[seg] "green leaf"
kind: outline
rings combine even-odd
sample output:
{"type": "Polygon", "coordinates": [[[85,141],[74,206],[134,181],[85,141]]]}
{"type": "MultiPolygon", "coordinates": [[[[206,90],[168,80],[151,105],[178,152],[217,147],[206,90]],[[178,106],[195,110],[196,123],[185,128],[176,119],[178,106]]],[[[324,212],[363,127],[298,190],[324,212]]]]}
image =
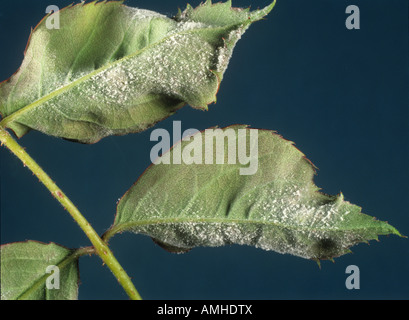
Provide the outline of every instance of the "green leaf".
{"type": "Polygon", "coordinates": [[[79,279],[78,262],[78,257],[74,250],[70,250],[53,243],[48,244],[32,241],[4,244],[0,248],[1,270],[1,300],[75,300],[78,296],[78,283],[79,279]],[[59,276],[59,288],[50,288],[56,286],[58,281],[59,276]],[[59,271],[59,275],[55,273],[59,271]]]}
{"type": "Polygon", "coordinates": [[[47,134],[86,143],[93,143],[108,135],[120,135],[144,130],[170,115],[187,103],[197,109],[207,110],[207,105],[216,101],[216,94],[236,43],[251,23],[261,19],[272,10],[274,3],[264,9],[253,11],[231,8],[231,2],[212,4],[210,0],[195,9],[189,7],[174,18],[169,18],[155,12],[127,7],[116,1],[70,6],[60,11],[60,29],[48,29],[46,22],[51,16],[42,20],[32,33],[21,68],[9,79],[0,84],[0,112],[3,118],[2,124],[12,129],[19,138],[32,128],[47,134]]]}
{"type": "Polygon", "coordinates": [[[183,140],[155,161],[123,197],[118,204],[116,218],[106,237],[110,237],[119,232],[128,231],[149,235],[158,243],[171,252],[184,252],[196,246],[219,246],[231,244],[249,245],[311,259],[330,259],[347,253],[352,245],[374,239],[381,235],[393,234],[400,235],[398,231],[388,224],[362,213],[360,208],[344,200],[343,195],[332,196],[320,193],[318,187],[313,183],[314,167],[294,145],[272,131],[251,129],[244,126],[237,125],[218,130],[208,129],[183,140]],[[239,153],[245,146],[250,154],[249,161],[240,160],[239,153]],[[213,148],[209,143],[213,134],[213,148]],[[244,174],[243,169],[254,169],[244,174]],[[216,165],[217,155],[221,156],[218,161],[216,165]],[[229,159],[229,147],[232,151],[229,159]]]}

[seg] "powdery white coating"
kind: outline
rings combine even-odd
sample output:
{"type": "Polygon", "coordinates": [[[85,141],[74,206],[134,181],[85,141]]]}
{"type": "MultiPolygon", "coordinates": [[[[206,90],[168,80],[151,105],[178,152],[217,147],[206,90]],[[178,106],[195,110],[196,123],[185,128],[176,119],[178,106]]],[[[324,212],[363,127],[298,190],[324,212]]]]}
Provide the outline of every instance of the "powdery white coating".
{"type": "MultiPolygon", "coordinates": [[[[259,169],[253,176],[240,176],[237,169],[239,164],[208,165],[160,164],[151,166],[121,200],[118,206],[118,212],[113,228],[119,230],[127,230],[151,236],[169,250],[180,252],[199,246],[219,246],[232,244],[249,245],[264,249],[312,259],[330,259],[349,252],[348,248],[359,242],[376,239],[378,235],[390,233],[386,224],[361,213],[360,208],[343,200],[343,196],[329,196],[318,192],[318,188],[313,183],[314,170],[311,164],[293,144],[270,131],[246,128],[246,137],[250,136],[253,129],[258,131],[259,169]]],[[[218,130],[216,137],[227,137],[226,132],[243,130],[242,124],[218,130]]],[[[170,153],[170,157],[179,154],[175,146],[170,153]]],[[[182,140],[181,146],[190,143],[182,140]]]]}
{"type": "Polygon", "coordinates": [[[192,30],[202,29],[206,28],[210,28],[213,26],[199,22],[191,21],[182,21],[180,22],[179,22],[176,29],[175,28],[175,32],[180,32],[192,30]]]}
{"type": "MultiPolygon", "coordinates": [[[[126,106],[150,93],[164,93],[170,96],[192,103],[186,95],[186,91],[192,95],[197,90],[206,86],[209,79],[212,75],[210,71],[210,63],[213,59],[214,49],[195,34],[186,33],[186,31],[212,27],[203,23],[191,21],[180,21],[161,42],[152,46],[150,50],[136,54],[93,76],[80,85],[80,95],[89,100],[98,101],[95,105],[96,109],[100,108],[101,114],[107,112],[106,107],[102,108],[97,106],[107,105],[112,106],[115,111],[126,106]]],[[[133,19],[144,20],[156,17],[165,18],[165,16],[152,11],[133,8],[123,11],[133,19]]],[[[88,74],[88,72],[75,74],[71,79],[76,80],[88,74]]],[[[105,115],[104,119],[109,117],[105,115]]]]}
{"type": "Polygon", "coordinates": [[[224,40],[225,44],[224,46],[219,48],[217,54],[217,66],[216,70],[219,72],[224,73],[228,66],[228,64],[232,55],[235,45],[241,38],[241,37],[245,30],[243,28],[239,28],[234,30],[230,32],[228,37],[225,41],[224,40]]]}
{"type": "Polygon", "coordinates": [[[340,255],[346,252],[350,246],[357,242],[361,238],[355,232],[342,230],[340,232],[338,223],[343,220],[342,216],[346,213],[339,209],[342,202],[339,198],[324,204],[314,202],[309,195],[309,187],[298,188],[297,184],[280,189],[267,189],[254,200],[248,199],[248,218],[242,217],[223,218],[217,215],[213,217],[206,215],[207,210],[193,202],[189,202],[187,207],[182,210],[175,208],[167,208],[172,202],[166,202],[166,211],[150,197],[155,197],[154,193],[147,193],[144,197],[143,203],[133,212],[138,212],[138,218],[142,223],[139,227],[132,227],[133,232],[146,234],[164,243],[183,250],[198,246],[220,246],[232,244],[250,245],[263,249],[314,259],[325,259],[340,255]],[[175,212],[176,209],[180,214],[170,219],[176,222],[170,222],[166,212],[175,212]],[[156,222],[144,224],[143,220],[156,222]]]}
{"type": "Polygon", "coordinates": [[[29,119],[33,119],[40,109],[48,110],[47,115],[37,122],[38,130],[47,131],[47,123],[61,123],[61,115],[67,125],[63,127],[56,127],[55,131],[58,135],[60,130],[67,129],[70,121],[82,121],[92,131],[90,124],[95,123],[95,130],[105,136],[115,133],[110,128],[118,129],[118,123],[125,123],[120,117],[133,121],[128,111],[130,106],[137,108],[139,103],[143,103],[147,95],[157,93],[187,102],[194,106],[202,107],[198,101],[203,94],[200,89],[207,86],[210,78],[215,76],[210,72],[209,64],[214,54],[211,46],[201,42],[196,35],[185,35],[176,33],[166,39],[159,45],[146,52],[142,52],[133,58],[125,59],[121,62],[83,81],[77,86],[43,103],[35,112],[25,115],[29,119]],[[78,109],[74,114],[72,101],[80,100],[89,107],[78,109]],[[199,49],[195,50],[188,50],[195,47],[199,49]]]}
{"type": "MultiPolygon", "coordinates": [[[[168,249],[180,252],[198,246],[219,246],[232,244],[249,245],[264,249],[312,259],[330,259],[349,252],[349,247],[360,242],[375,239],[381,234],[396,232],[386,224],[362,213],[360,208],[344,200],[343,195],[331,196],[320,193],[313,182],[314,170],[313,166],[293,144],[271,131],[246,128],[246,137],[250,136],[253,129],[258,131],[259,169],[253,176],[240,176],[237,169],[240,164],[226,164],[219,165],[159,164],[151,166],[121,200],[118,206],[118,212],[113,228],[119,230],[127,230],[151,236],[168,249]]],[[[243,125],[235,125],[217,131],[216,137],[227,137],[226,132],[243,130],[243,125]]],[[[170,157],[177,155],[180,148],[175,147],[169,152],[170,157]]],[[[190,143],[182,140],[181,146],[190,143]]]]}
{"type": "Polygon", "coordinates": [[[124,8],[123,12],[128,16],[129,21],[135,20],[139,20],[148,19],[156,17],[162,18],[166,19],[167,17],[166,16],[154,11],[132,7],[124,7],[124,8]]]}
{"type": "MultiPolygon", "coordinates": [[[[143,130],[172,113],[184,103],[196,108],[206,109],[207,105],[215,101],[221,78],[213,72],[223,74],[227,68],[234,46],[248,26],[247,16],[233,21],[229,15],[229,11],[225,10],[227,25],[223,25],[224,18],[220,17],[218,26],[211,25],[212,19],[203,18],[203,22],[190,20],[188,13],[182,14],[177,21],[152,11],[110,4],[110,10],[118,10],[115,17],[122,19],[112,26],[112,39],[107,35],[109,44],[102,49],[101,55],[89,49],[101,45],[101,36],[91,28],[87,29],[73,46],[79,50],[67,50],[66,65],[59,60],[61,45],[60,40],[66,36],[69,40],[73,32],[64,33],[64,28],[58,31],[58,37],[53,38],[54,32],[42,27],[37,28],[33,35],[20,71],[12,79],[13,83],[19,81],[20,87],[24,84],[24,90],[17,90],[5,107],[8,115],[21,108],[32,105],[34,101],[42,101],[38,105],[19,114],[14,123],[57,136],[92,143],[108,135],[139,131],[143,130]],[[150,111],[150,103],[154,99],[170,104],[168,114],[162,105],[152,112],[151,118],[147,121],[140,115],[150,111]],[[88,49],[92,53],[92,57],[87,57],[88,49]],[[223,46],[220,39],[226,39],[223,46]],[[225,34],[229,28],[235,29],[225,34]],[[212,29],[209,33],[206,29],[212,29]]],[[[88,10],[102,10],[106,7],[102,4],[84,7],[88,10]]],[[[76,6],[65,11],[72,13],[83,8],[76,6]]]]}
{"type": "MultiPolygon", "coordinates": [[[[179,22],[174,29],[169,31],[168,36],[160,44],[152,46],[152,49],[145,53],[138,54],[97,74],[81,84],[81,95],[95,101],[99,101],[98,105],[124,105],[141,97],[150,92],[164,90],[166,94],[184,99],[182,91],[189,91],[185,88],[188,84],[192,91],[206,85],[207,79],[211,77],[210,68],[215,53],[213,48],[194,34],[185,33],[185,31],[209,28],[213,26],[202,23],[188,20],[179,22]]],[[[133,19],[143,20],[156,17],[165,18],[165,16],[152,11],[132,8],[123,11],[133,19]]],[[[221,46],[218,53],[218,60],[217,71],[224,71],[227,67],[231,54],[231,50],[221,46]]],[[[229,34],[228,41],[239,40],[242,32],[241,30],[234,30],[229,34]]],[[[71,79],[74,81],[88,74],[88,72],[74,74],[71,79]]]]}
{"type": "Polygon", "coordinates": [[[265,213],[269,213],[263,216],[263,219],[278,224],[286,226],[296,225],[301,227],[306,226],[312,228],[337,229],[336,221],[342,217],[339,213],[338,208],[341,202],[332,202],[324,204],[319,204],[309,198],[308,186],[301,189],[295,185],[293,186],[288,186],[281,190],[273,189],[269,191],[263,191],[262,196],[258,198],[254,205],[255,209],[259,209],[265,213]]]}
{"type": "Polygon", "coordinates": [[[113,108],[112,116],[125,107],[150,93],[160,93],[184,100],[189,100],[186,91],[190,93],[206,85],[211,74],[209,70],[209,62],[213,56],[212,48],[194,35],[189,35],[175,33],[165,39],[158,45],[152,46],[151,50],[142,52],[124,60],[93,76],[79,85],[80,94],[92,104],[92,100],[99,101],[93,109],[98,109],[108,117],[107,108],[113,108]],[[197,48],[197,50],[189,50],[189,48],[197,48]]]}
{"type": "Polygon", "coordinates": [[[239,223],[189,222],[181,223],[159,223],[131,229],[137,233],[146,234],[155,239],[172,246],[184,250],[199,246],[203,246],[216,247],[234,244],[243,245],[250,245],[264,250],[273,251],[284,254],[290,254],[309,259],[327,259],[345,253],[351,245],[355,244],[359,238],[353,233],[345,233],[342,238],[331,232],[306,232],[302,230],[294,230],[282,228],[275,228],[268,225],[251,226],[239,223]]]}

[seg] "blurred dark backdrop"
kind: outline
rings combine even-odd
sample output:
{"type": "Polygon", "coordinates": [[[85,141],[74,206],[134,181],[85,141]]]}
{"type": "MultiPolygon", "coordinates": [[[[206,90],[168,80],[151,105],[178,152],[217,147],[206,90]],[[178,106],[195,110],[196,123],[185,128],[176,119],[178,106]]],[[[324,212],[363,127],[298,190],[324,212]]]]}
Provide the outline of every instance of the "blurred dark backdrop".
{"type": "MultiPolygon", "coordinates": [[[[183,129],[194,128],[201,130],[215,125],[224,126],[239,123],[277,131],[295,144],[319,169],[315,182],[325,193],[336,194],[342,191],[347,200],[362,207],[364,212],[390,223],[405,235],[409,235],[409,97],[408,0],[307,1],[279,0],[266,20],[255,23],[238,44],[219,92],[217,104],[211,105],[208,112],[195,111],[188,106],[155,127],[171,129],[172,121],[181,119],[183,129]],[[361,15],[361,30],[349,30],[345,27],[346,7],[351,4],[358,5],[361,15]]],[[[110,243],[115,254],[134,281],[144,299],[409,299],[409,240],[392,236],[353,247],[353,253],[336,259],[335,264],[324,260],[321,271],[313,261],[242,246],[195,249],[184,255],[171,254],[156,246],[148,237],[130,234],[114,236],[110,243]],[[358,290],[347,290],[345,286],[345,268],[352,263],[360,268],[362,287],[358,290]]],[[[94,145],[82,145],[31,132],[19,141],[75,203],[101,235],[112,223],[117,201],[150,163],[149,152],[154,143],[149,141],[151,130],[138,134],[106,138],[94,145]]],[[[3,148],[0,152],[1,166],[1,244],[29,239],[47,242],[53,241],[68,247],[88,246],[89,242],[71,218],[18,160],[3,148]]],[[[70,0],[2,1],[0,8],[0,81],[6,79],[20,66],[30,30],[41,20],[48,5],[67,6],[70,0]]],[[[125,294],[98,256],[80,258],[81,281],[79,299],[127,299],[125,294]]],[[[125,4],[172,15],[186,6],[186,1],[128,0],[125,4]]],[[[259,8],[269,4],[268,0],[257,1],[235,0],[233,6],[259,8]]],[[[201,1],[193,0],[189,3],[196,7],[201,1]]]]}

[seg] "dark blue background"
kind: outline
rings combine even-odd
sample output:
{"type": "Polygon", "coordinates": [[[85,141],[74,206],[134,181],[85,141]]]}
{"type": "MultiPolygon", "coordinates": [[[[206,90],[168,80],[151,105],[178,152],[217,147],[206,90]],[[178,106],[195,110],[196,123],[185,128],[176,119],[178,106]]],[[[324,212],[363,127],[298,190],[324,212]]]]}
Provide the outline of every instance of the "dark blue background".
{"type": "MultiPolygon", "coordinates": [[[[181,120],[183,129],[192,128],[203,129],[217,125],[221,126],[242,123],[255,127],[275,130],[296,144],[319,169],[315,183],[329,194],[344,193],[346,200],[361,206],[366,213],[389,222],[404,234],[409,236],[409,97],[408,0],[337,1],[319,0],[309,1],[279,0],[266,20],[255,23],[238,44],[220,89],[217,104],[211,105],[208,112],[193,110],[188,106],[155,127],[170,129],[173,120],[181,120]],[[361,12],[361,30],[346,30],[346,7],[351,4],[358,5],[361,12]]],[[[197,248],[184,255],[171,254],[156,246],[147,236],[124,234],[114,237],[109,244],[145,299],[409,299],[409,240],[393,236],[352,247],[353,253],[336,259],[335,264],[325,260],[320,271],[315,262],[250,247],[197,248]],[[361,289],[349,291],[345,288],[346,266],[356,264],[361,271],[361,289]]],[[[152,129],[139,134],[106,138],[94,145],[82,145],[31,132],[19,141],[69,196],[101,235],[112,223],[117,201],[150,163],[149,152],[154,143],[149,140],[152,129]]],[[[47,242],[52,241],[68,247],[86,246],[90,243],[72,219],[28,170],[6,150],[1,149],[1,244],[29,239],[47,242]]],[[[67,6],[71,1],[2,1],[0,9],[0,81],[6,79],[20,66],[30,30],[43,16],[47,5],[67,6]]],[[[80,259],[81,280],[79,299],[128,299],[122,289],[97,256],[80,259]]],[[[126,4],[171,15],[186,7],[186,1],[128,0],[126,4]]],[[[232,5],[239,7],[264,7],[269,1],[235,0],[232,5]]],[[[195,6],[201,2],[194,0],[189,3],[195,6]]]]}

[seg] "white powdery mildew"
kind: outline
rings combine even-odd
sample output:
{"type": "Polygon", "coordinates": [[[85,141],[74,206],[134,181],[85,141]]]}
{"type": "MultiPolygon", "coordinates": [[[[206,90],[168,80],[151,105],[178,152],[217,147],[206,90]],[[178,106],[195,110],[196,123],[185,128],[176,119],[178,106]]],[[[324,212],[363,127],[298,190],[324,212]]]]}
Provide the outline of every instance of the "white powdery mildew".
{"type": "Polygon", "coordinates": [[[188,239],[187,243],[194,246],[208,246],[212,247],[224,245],[223,235],[221,226],[217,224],[207,224],[192,222],[187,223],[183,223],[180,227],[182,237],[181,237],[180,241],[185,241],[188,239]]]}
{"type": "Polygon", "coordinates": [[[183,99],[187,93],[197,91],[205,85],[209,76],[209,62],[213,54],[210,47],[202,43],[194,35],[174,34],[149,50],[122,61],[113,67],[93,76],[85,87],[84,96],[95,100],[102,99],[103,104],[116,105],[122,108],[128,108],[129,104],[148,94],[163,94],[183,99]]]}
{"type": "Polygon", "coordinates": [[[308,187],[300,188],[294,185],[276,190],[265,190],[252,207],[249,218],[234,218],[210,217],[205,209],[197,207],[193,204],[176,217],[175,213],[179,212],[178,208],[156,207],[155,201],[148,201],[147,206],[143,211],[150,212],[139,219],[158,220],[152,224],[134,228],[135,232],[144,233],[169,245],[181,248],[191,248],[199,246],[207,246],[214,247],[232,244],[248,245],[285,254],[291,254],[305,258],[324,259],[343,254],[348,247],[357,242],[357,235],[353,232],[338,232],[337,223],[341,215],[339,211],[340,201],[334,201],[323,204],[308,202],[308,187]],[[166,213],[173,212],[172,217],[167,217],[166,213]],[[224,222],[212,222],[214,218],[224,222]],[[174,219],[174,223],[169,222],[169,218],[174,219]]]}
{"type": "Polygon", "coordinates": [[[284,227],[315,228],[313,229],[337,229],[337,222],[343,218],[339,213],[338,208],[340,203],[336,201],[330,202],[325,204],[321,204],[309,198],[308,187],[299,188],[295,185],[278,190],[274,189],[269,190],[265,190],[255,203],[254,208],[258,212],[254,215],[265,221],[270,221],[284,227]]]}
{"type": "Polygon", "coordinates": [[[312,199],[308,187],[299,187],[295,185],[282,188],[262,190],[255,203],[249,198],[248,202],[251,206],[249,215],[251,219],[260,221],[262,225],[262,234],[255,245],[265,250],[272,250],[282,253],[287,253],[306,258],[320,258],[338,255],[342,253],[357,241],[356,233],[338,229],[339,225],[344,219],[345,214],[340,208],[342,201],[337,199],[324,203],[312,199]]]}
{"type": "Polygon", "coordinates": [[[213,26],[199,22],[191,21],[182,21],[177,24],[177,26],[174,32],[176,33],[185,31],[201,29],[207,28],[211,28],[213,26]]]}
{"type": "Polygon", "coordinates": [[[123,7],[123,11],[124,13],[127,17],[123,18],[127,21],[149,19],[157,17],[161,18],[168,19],[166,16],[154,11],[132,7],[123,7]]]}
{"type": "MultiPolygon", "coordinates": [[[[232,30],[226,40],[230,44],[217,49],[203,40],[195,30],[204,29],[214,27],[203,23],[188,20],[168,25],[170,29],[165,38],[157,43],[151,45],[149,49],[126,57],[120,61],[90,77],[86,78],[92,70],[86,70],[78,71],[73,74],[64,74],[53,72],[56,76],[52,81],[53,85],[46,88],[68,86],[78,81],[73,88],[59,94],[44,104],[53,112],[51,123],[58,124],[62,121],[66,123],[81,121],[83,130],[91,132],[96,138],[112,134],[126,129],[131,125],[130,116],[130,109],[137,108],[139,104],[144,102],[149,95],[162,95],[184,101],[194,107],[202,108],[213,100],[218,81],[212,71],[215,67],[213,62],[217,62],[217,71],[225,72],[232,52],[233,43],[240,39],[243,30],[232,30]],[[78,105],[86,105],[88,108],[78,108],[78,105]],[[118,128],[118,124],[126,125],[118,128]],[[74,106],[71,101],[76,101],[74,106]]],[[[150,20],[154,18],[168,19],[163,15],[147,10],[125,8],[124,12],[132,21],[139,20],[150,20]]],[[[47,132],[46,128],[40,127],[40,131],[47,132]]],[[[56,128],[59,133],[65,130],[56,128]]],[[[54,66],[50,61],[47,66],[54,66]]]]}
{"type": "Polygon", "coordinates": [[[144,233],[162,242],[175,247],[184,248],[191,248],[200,246],[217,247],[232,244],[248,245],[252,244],[257,236],[255,232],[250,232],[238,224],[231,223],[197,222],[182,222],[180,223],[172,223],[154,224],[147,226],[136,227],[132,230],[137,233],[144,233]]]}
{"type": "Polygon", "coordinates": [[[141,55],[140,59],[136,59],[125,63],[126,68],[133,71],[135,78],[130,80],[130,84],[138,83],[140,92],[151,91],[155,93],[160,93],[183,99],[187,98],[186,95],[196,91],[200,91],[206,83],[209,76],[209,62],[212,56],[211,47],[203,43],[195,35],[178,34],[174,34],[145,54],[141,55]]]}
{"type": "Polygon", "coordinates": [[[224,46],[219,48],[217,54],[217,65],[216,70],[223,73],[227,68],[234,49],[236,43],[240,40],[242,35],[245,31],[241,28],[234,30],[230,32],[228,37],[225,41],[225,45],[224,46]]]}
{"type": "Polygon", "coordinates": [[[83,97],[89,97],[92,99],[100,99],[103,104],[101,105],[126,105],[129,98],[130,94],[128,86],[130,82],[129,71],[124,68],[122,64],[118,64],[106,70],[105,71],[94,76],[88,81],[88,86],[85,86],[86,90],[83,97]]]}

